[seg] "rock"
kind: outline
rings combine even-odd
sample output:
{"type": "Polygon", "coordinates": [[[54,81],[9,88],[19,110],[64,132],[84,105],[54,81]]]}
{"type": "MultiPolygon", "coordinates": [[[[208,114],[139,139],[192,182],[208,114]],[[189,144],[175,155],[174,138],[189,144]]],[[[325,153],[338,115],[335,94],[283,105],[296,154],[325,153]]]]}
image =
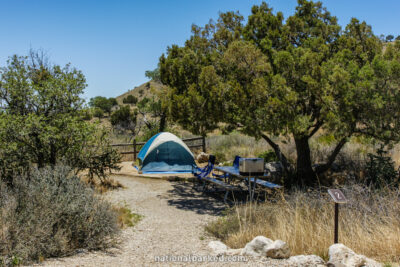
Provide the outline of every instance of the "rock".
{"type": "Polygon", "coordinates": [[[298,256],[293,256],[288,259],[288,262],[290,266],[296,266],[301,267],[299,266],[315,267],[319,267],[326,266],[324,260],[318,256],[314,255],[296,255],[298,256]]]}
{"type": "Polygon", "coordinates": [[[274,242],[267,247],[266,254],[267,257],[278,259],[285,259],[290,257],[290,249],[286,242],[285,242],[281,240],[275,240],[274,242]]]}
{"type": "Polygon", "coordinates": [[[279,162],[268,162],[265,164],[265,168],[272,173],[281,173],[283,171],[283,167],[281,163],[279,162]]]}
{"type": "Polygon", "coordinates": [[[228,251],[228,247],[223,243],[219,241],[210,241],[208,245],[208,246],[215,254],[219,255],[224,254],[228,251]]]}
{"type": "Polygon", "coordinates": [[[253,239],[253,240],[246,244],[242,251],[242,255],[253,256],[265,256],[266,254],[266,249],[269,245],[273,243],[274,242],[270,239],[263,236],[258,236],[253,239]]]}
{"type": "Polygon", "coordinates": [[[335,244],[329,247],[329,259],[328,266],[333,267],[359,267],[363,266],[368,267],[377,267],[383,265],[373,260],[366,257],[367,256],[357,254],[352,250],[344,245],[339,243],[340,244],[335,244]]]}
{"type": "Polygon", "coordinates": [[[209,155],[203,152],[201,152],[197,157],[197,159],[196,157],[198,163],[204,163],[208,162],[209,156],[209,155]]]}
{"type": "Polygon", "coordinates": [[[262,256],[279,259],[288,258],[290,255],[290,250],[288,246],[284,241],[280,240],[273,241],[270,239],[263,236],[256,236],[251,242],[247,243],[241,254],[243,255],[259,257],[262,256]]]}
{"type": "Polygon", "coordinates": [[[242,249],[228,249],[225,254],[226,255],[232,256],[235,255],[241,255],[242,249]]]}

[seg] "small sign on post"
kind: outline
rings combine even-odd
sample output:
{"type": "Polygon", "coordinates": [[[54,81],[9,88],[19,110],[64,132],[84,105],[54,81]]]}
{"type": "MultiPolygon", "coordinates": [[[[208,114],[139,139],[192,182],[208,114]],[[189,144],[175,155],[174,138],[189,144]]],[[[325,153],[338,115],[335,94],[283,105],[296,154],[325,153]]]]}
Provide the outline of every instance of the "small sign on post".
{"type": "Polygon", "coordinates": [[[332,198],[335,203],[335,216],[334,221],[335,225],[334,234],[334,243],[338,243],[338,231],[339,211],[339,204],[342,204],[347,203],[347,200],[342,191],[338,189],[328,189],[328,192],[329,194],[332,198]]]}

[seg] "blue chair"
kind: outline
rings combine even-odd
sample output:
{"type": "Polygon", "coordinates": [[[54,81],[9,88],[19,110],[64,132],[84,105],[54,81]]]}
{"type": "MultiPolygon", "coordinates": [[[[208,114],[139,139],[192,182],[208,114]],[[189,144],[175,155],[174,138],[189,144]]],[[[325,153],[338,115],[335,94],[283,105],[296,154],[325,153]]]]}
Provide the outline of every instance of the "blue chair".
{"type": "Polygon", "coordinates": [[[196,177],[199,182],[204,182],[202,179],[209,176],[212,171],[214,167],[215,161],[216,159],[214,155],[209,155],[209,158],[208,163],[205,167],[201,168],[197,166],[193,166],[192,170],[192,174],[196,177]]]}

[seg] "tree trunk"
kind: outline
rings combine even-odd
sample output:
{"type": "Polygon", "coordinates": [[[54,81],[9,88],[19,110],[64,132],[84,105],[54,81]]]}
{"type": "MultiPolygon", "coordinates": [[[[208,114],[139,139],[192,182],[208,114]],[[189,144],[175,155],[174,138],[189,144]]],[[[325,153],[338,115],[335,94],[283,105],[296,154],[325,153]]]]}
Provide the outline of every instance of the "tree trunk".
{"type": "Polygon", "coordinates": [[[159,126],[159,132],[163,132],[165,128],[166,124],[166,115],[164,114],[162,114],[160,119],[159,126]]]}
{"type": "Polygon", "coordinates": [[[278,145],[271,140],[267,135],[263,134],[261,134],[262,138],[267,141],[267,142],[273,149],[278,159],[281,163],[283,167],[286,178],[290,178],[288,177],[291,176],[292,169],[290,165],[290,164],[285,156],[281,151],[279,145],[278,145]]]}
{"type": "Polygon", "coordinates": [[[312,168],[311,156],[310,149],[308,141],[308,137],[294,137],[295,140],[297,155],[296,175],[298,184],[302,186],[309,186],[315,184],[317,180],[317,176],[312,168]]]}
{"type": "Polygon", "coordinates": [[[50,164],[53,166],[55,166],[57,161],[57,156],[56,158],[57,151],[56,147],[54,143],[53,143],[51,144],[50,145],[50,164]]]}

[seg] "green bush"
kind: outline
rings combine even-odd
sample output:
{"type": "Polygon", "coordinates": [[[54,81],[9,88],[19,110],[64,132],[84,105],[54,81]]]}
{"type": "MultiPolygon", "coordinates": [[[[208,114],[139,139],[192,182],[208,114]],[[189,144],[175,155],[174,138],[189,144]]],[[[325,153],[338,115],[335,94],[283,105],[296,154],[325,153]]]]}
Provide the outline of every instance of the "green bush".
{"type": "Polygon", "coordinates": [[[103,117],[104,115],[104,111],[100,108],[94,108],[93,111],[93,116],[99,118],[99,119],[103,117]]]}
{"type": "Polygon", "coordinates": [[[111,124],[114,126],[120,126],[123,128],[129,128],[130,125],[135,124],[136,124],[137,118],[137,114],[138,116],[137,110],[131,111],[129,106],[127,105],[123,105],[125,106],[120,106],[120,108],[112,113],[110,119],[111,124]]]}
{"type": "Polygon", "coordinates": [[[123,98],[123,103],[126,104],[136,104],[138,100],[135,96],[131,95],[126,96],[128,97],[123,98]]]}
{"type": "Polygon", "coordinates": [[[270,150],[268,150],[258,155],[259,158],[263,158],[264,160],[264,162],[271,162],[278,161],[278,159],[274,151],[270,150]]]}
{"type": "Polygon", "coordinates": [[[117,217],[110,204],[97,197],[93,190],[88,187],[77,177],[71,174],[71,169],[61,166],[33,171],[31,175],[14,177],[13,188],[0,182],[0,265],[10,265],[42,260],[43,258],[69,255],[82,248],[90,250],[101,249],[115,245],[115,238],[118,231],[117,217]]]}
{"type": "Polygon", "coordinates": [[[387,185],[392,186],[398,183],[398,177],[399,175],[397,171],[395,170],[394,163],[390,156],[386,156],[387,152],[384,149],[382,145],[377,151],[376,155],[369,153],[368,155],[369,159],[366,166],[367,176],[366,174],[367,183],[376,187],[382,187],[387,185]]]}

